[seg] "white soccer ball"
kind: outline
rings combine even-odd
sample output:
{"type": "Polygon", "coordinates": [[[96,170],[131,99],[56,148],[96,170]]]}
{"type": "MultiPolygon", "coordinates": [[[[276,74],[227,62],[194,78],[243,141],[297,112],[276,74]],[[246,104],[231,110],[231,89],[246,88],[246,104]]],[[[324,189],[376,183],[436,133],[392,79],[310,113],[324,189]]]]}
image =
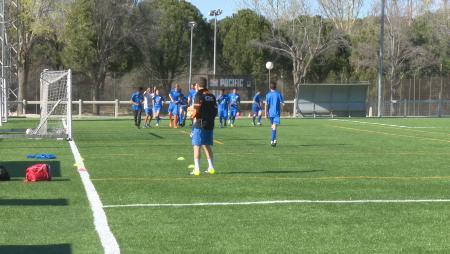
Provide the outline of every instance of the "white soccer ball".
{"type": "Polygon", "coordinates": [[[32,133],[32,129],[28,128],[27,130],[26,128],[26,134],[29,135],[32,133]]]}

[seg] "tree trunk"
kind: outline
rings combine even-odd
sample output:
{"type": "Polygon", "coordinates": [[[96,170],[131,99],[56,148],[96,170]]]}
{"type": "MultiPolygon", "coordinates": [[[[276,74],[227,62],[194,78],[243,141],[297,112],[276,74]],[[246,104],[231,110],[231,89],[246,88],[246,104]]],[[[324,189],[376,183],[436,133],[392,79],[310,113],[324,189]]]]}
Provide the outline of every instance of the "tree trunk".
{"type": "MultiPolygon", "coordinates": [[[[100,87],[97,82],[93,85],[92,94],[92,98],[94,102],[99,101],[100,93],[100,87]]],[[[97,104],[93,104],[93,114],[98,115],[100,114],[100,106],[97,104]]]]}
{"type": "Polygon", "coordinates": [[[26,87],[28,82],[29,70],[29,65],[26,60],[24,64],[19,64],[18,69],[18,99],[16,99],[20,102],[17,107],[17,112],[15,112],[19,115],[23,115],[25,113],[25,109],[22,103],[21,103],[25,98],[26,100],[26,87]]]}

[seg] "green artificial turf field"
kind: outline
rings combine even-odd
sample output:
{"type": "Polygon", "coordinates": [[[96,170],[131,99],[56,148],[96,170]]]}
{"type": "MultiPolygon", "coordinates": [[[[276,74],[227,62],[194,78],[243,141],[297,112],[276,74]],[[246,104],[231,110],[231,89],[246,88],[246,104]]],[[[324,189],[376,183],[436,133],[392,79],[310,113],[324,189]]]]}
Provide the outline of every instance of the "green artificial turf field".
{"type": "MultiPolygon", "coordinates": [[[[214,150],[216,175],[188,176],[188,165],[193,163],[188,128],[172,129],[165,127],[138,130],[132,124],[132,120],[94,120],[74,122],[74,138],[103,203],[110,227],[120,246],[122,253],[411,253],[450,253],[450,119],[352,119],[334,120],[283,120],[278,132],[278,147],[270,148],[270,129],[266,121],[263,127],[250,127],[247,119],[239,120],[236,128],[216,129],[214,150]],[[265,204],[243,204],[243,202],[260,202],[269,201],[265,204]],[[270,201],[296,201],[282,204],[270,201]],[[197,202],[204,205],[191,206],[197,202]],[[177,160],[181,156],[187,160],[177,160]]],[[[0,252],[28,249],[27,245],[35,245],[48,250],[40,253],[103,253],[92,222],[92,216],[83,186],[73,165],[74,161],[68,143],[61,141],[10,139],[0,139],[0,164],[15,161],[26,161],[25,154],[51,152],[56,154],[61,164],[61,176],[49,183],[25,184],[19,176],[11,182],[0,184],[0,252]]],[[[32,128],[32,120],[13,120],[2,128],[32,128]]],[[[207,168],[203,157],[202,170],[207,168]]]]}

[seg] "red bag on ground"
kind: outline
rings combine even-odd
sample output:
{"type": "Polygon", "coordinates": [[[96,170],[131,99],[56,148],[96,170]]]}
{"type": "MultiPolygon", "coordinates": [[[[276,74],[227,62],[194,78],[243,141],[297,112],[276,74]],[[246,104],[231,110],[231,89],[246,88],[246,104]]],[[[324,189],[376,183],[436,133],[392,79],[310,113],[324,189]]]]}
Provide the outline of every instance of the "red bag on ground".
{"type": "Polygon", "coordinates": [[[26,181],[30,182],[43,181],[50,181],[51,179],[50,169],[50,165],[46,164],[36,164],[31,166],[26,169],[26,181]]]}

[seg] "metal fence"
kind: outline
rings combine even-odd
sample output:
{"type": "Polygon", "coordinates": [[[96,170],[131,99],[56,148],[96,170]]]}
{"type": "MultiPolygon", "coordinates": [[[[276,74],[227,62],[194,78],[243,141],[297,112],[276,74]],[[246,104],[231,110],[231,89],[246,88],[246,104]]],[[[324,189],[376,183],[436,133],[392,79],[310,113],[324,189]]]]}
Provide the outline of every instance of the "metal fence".
{"type": "MultiPolygon", "coordinates": [[[[436,76],[434,77],[410,78],[401,80],[400,84],[397,88],[393,88],[389,81],[384,82],[382,89],[383,91],[382,106],[381,116],[409,117],[450,117],[450,77],[436,76]]],[[[373,108],[373,114],[376,115],[377,104],[376,93],[371,93],[369,101],[369,109],[373,108]]]]}
{"type": "MultiPolygon", "coordinates": [[[[80,100],[72,102],[72,115],[75,117],[97,116],[112,117],[116,118],[126,116],[132,116],[131,105],[130,101],[121,101],[117,99],[113,101],[86,101],[80,100]],[[91,110],[93,105],[99,105],[101,110],[99,115],[93,115],[91,110]]],[[[25,100],[20,102],[18,101],[11,101],[10,103],[13,105],[23,104],[25,109],[26,108],[32,109],[24,114],[31,116],[38,116],[40,112],[34,109],[39,108],[40,101],[27,101],[25,100]]],[[[289,101],[285,101],[285,105],[282,111],[282,116],[288,117],[292,117],[296,114],[294,105],[296,101],[291,100],[289,101]]],[[[244,117],[248,116],[251,112],[252,108],[252,101],[241,101],[240,108],[240,116],[244,117]]],[[[166,115],[168,106],[168,102],[166,102],[162,111],[162,116],[166,115]]]]}

